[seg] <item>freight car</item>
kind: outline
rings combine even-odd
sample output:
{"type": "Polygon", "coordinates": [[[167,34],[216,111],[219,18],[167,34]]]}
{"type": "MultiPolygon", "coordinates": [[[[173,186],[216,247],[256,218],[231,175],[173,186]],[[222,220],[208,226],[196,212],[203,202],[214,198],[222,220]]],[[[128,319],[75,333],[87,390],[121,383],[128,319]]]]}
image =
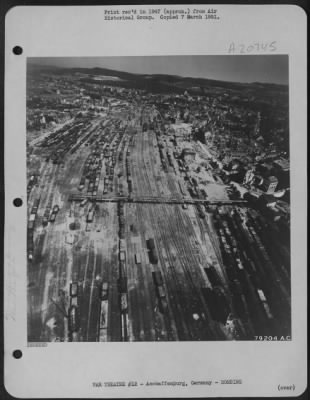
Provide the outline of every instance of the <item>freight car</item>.
{"type": "Polygon", "coordinates": [[[155,248],[152,248],[149,252],[150,263],[151,262],[153,264],[157,264],[158,262],[158,256],[155,248]]]}
{"type": "Polygon", "coordinates": [[[155,285],[159,286],[163,284],[163,280],[162,275],[160,271],[153,271],[152,274],[153,280],[155,284],[155,285]]]}
{"type": "Polygon", "coordinates": [[[127,277],[125,276],[118,278],[118,285],[119,293],[127,293],[127,277]]]}
{"type": "Polygon", "coordinates": [[[211,267],[204,268],[206,274],[209,280],[213,287],[220,286],[222,285],[222,282],[214,266],[209,266],[211,267]]]}
{"type": "Polygon", "coordinates": [[[147,246],[149,250],[154,249],[155,247],[155,242],[153,238],[149,238],[147,241],[147,246]]]}

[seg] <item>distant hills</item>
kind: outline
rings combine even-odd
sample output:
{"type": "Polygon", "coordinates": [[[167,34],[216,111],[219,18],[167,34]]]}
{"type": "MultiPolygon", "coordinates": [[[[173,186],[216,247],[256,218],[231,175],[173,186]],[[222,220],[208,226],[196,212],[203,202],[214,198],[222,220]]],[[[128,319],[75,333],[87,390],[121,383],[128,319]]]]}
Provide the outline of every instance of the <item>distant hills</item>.
{"type": "Polygon", "coordinates": [[[251,92],[260,92],[271,91],[282,92],[286,94],[289,86],[277,84],[255,82],[251,83],[241,83],[215,80],[203,78],[187,77],[183,77],[174,75],[156,74],[138,74],[98,67],[90,68],[68,68],[53,66],[40,65],[33,63],[28,63],[28,72],[30,76],[39,73],[50,73],[58,75],[79,74],[86,75],[80,78],[91,83],[101,84],[92,78],[101,75],[106,77],[110,76],[121,80],[112,80],[110,81],[106,78],[100,83],[130,88],[142,89],[153,92],[171,92],[182,93],[186,90],[190,93],[204,93],[209,89],[223,89],[235,91],[244,90],[248,89],[251,92]]]}

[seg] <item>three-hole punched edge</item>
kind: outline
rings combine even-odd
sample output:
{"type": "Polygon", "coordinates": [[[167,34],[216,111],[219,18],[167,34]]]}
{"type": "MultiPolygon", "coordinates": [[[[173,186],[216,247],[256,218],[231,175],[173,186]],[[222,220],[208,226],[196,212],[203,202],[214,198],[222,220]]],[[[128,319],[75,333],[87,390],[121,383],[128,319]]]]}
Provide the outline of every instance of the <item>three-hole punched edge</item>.
{"type": "MultiPolygon", "coordinates": [[[[12,50],[13,54],[17,55],[21,55],[23,51],[22,47],[20,46],[14,46],[12,50]]],[[[18,207],[22,206],[23,202],[21,198],[17,198],[13,199],[13,205],[16,207],[18,207]]]]}
{"type": "MultiPolygon", "coordinates": [[[[21,350],[17,349],[12,352],[12,356],[16,359],[20,359],[22,356],[23,355],[21,350]]],[[[23,203],[22,199],[20,198],[15,198],[13,201],[14,206],[16,207],[20,207],[23,203]]]]}
{"type": "MultiPolygon", "coordinates": [[[[23,51],[22,47],[20,46],[14,46],[12,50],[14,55],[21,55],[23,51]]],[[[23,355],[21,350],[17,349],[13,351],[12,356],[16,359],[20,359],[22,356],[23,355]]],[[[15,207],[19,207],[22,206],[23,202],[21,198],[14,198],[13,200],[13,204],[15,207]]]]}

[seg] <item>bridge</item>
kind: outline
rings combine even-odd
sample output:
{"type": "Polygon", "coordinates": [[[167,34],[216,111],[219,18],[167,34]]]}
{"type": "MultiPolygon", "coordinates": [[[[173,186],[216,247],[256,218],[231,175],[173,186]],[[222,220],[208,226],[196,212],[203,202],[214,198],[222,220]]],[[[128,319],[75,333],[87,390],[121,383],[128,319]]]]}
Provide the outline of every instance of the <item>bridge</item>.
{"type": "Polygon", "coordinates": [[[98,203],[103,202],[121,202],[119,201],[135,203],[158,204],[189,204],[196,205],[194,204],[217,205],[240,205],[248,203],[246,200],[236,200],[228,199],[218,200],[196,199],[185,197],[171,197],[163,196],[159,197],[151,196],[111,196],[105,195],[107,196],[90,195],[77,193],[69,195],[69,201],[75,201],[80,202],[86,199],[89,201],[98,203]]]}

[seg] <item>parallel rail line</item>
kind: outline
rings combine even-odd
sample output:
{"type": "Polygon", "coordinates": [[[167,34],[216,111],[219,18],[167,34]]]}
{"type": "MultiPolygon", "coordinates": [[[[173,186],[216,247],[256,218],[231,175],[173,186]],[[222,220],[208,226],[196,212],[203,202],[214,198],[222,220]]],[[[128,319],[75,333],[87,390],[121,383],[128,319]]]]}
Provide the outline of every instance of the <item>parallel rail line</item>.
{"type": "Polygon", "coordinates": [[[119,202],[119,201],[135,203],[165,204],[195,204],[218,205],[238,205],[247,204],[247,200],[217,200],[195,199],[178,199],[167,197],[158,197],[146,196],[140,197],[118,196],[102,196],[87,194],[78,194],[70,194],[68,200],[71,201],[82,201],[86,199],[93,202],[119,202]]]}

